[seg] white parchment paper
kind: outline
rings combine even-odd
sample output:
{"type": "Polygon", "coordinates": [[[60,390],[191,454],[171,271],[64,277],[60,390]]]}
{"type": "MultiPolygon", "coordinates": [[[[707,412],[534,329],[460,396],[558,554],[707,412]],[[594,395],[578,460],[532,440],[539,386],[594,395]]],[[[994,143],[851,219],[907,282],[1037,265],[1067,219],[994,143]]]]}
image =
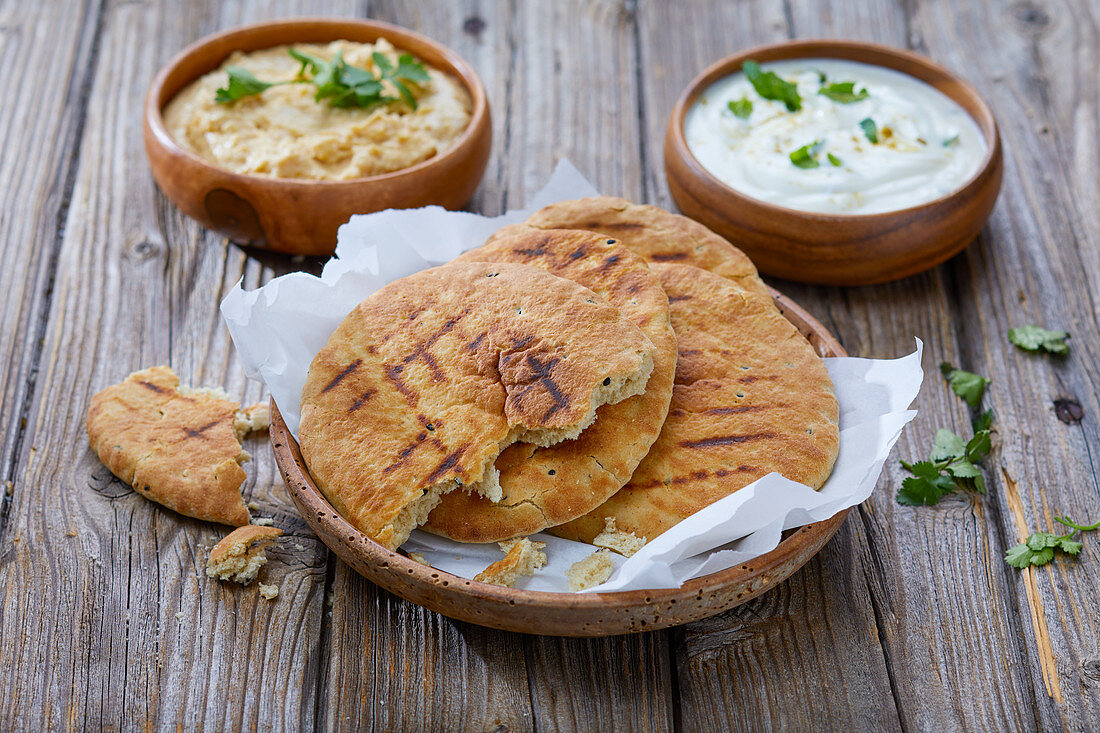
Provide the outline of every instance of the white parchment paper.
{"type": "MultiPolygon", "coordinates": [[[[286,274],[253,291],[244,291],[239,283],[225,298],[220,308],[249,376],[265,381],[293,436],[298,437],[300,399],[310,362],[348,312],[371,293],[388,282],[443,263],[480,244],[502,226],[524,220],[533,211],[555,201],[599,195],[570,163],[560,162],[546,187],[533,197],[527,208],[491,218],[432,207],[355,216],[339,230],[336,255],[326,264],[320,278],[303,273],[286,274]]],[[[859,504],[871,495],[888,453],[916,412],[908,409],[922,385],[921,344],[912,354],[893,360],[846,358],[825,359],[840,405],[840,450],[833,472],[819,492],[772,473],[691,516],[652,541],[630,559],[612,555],[618,567],[608,582],[587,592],[676,587],[685,580],[731,567],[774,549],[783,530],[829,518],[842,509],[859,504]]],[[[402,548],[423,554],[432,566],[469,579],[504,555],[496,545],[464,545],[416,530],[402,548]]],[[[534,538],[547,543],[548,565],[517,586],[533,590],[568,592],[567,569],[595,548],[542,533],[534,538]]]]}

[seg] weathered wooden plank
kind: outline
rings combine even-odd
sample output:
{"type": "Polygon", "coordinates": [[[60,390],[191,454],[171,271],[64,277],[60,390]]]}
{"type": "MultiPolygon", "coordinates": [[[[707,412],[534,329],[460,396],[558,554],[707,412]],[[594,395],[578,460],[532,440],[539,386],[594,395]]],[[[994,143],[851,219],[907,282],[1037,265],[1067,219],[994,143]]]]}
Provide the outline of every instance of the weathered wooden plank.
{"type": "Polygon", "coordinates": [[[854,512],[832,541],[814,559],[784,583],[759,598],[719,616],[677,630],[675,648],[679,677],[681,719],[684,730],[897,730],[901,727],[868,593],[865,561],[861,551],[867,542],[860,519],[854,512]]]}
{"type": "MultiPolygon", "coordinates": [[[[41,347],[39,339],[52,287],[58,230],[68,209],[91,73],[89,67],[94,56],[100,7],[92,2],[71,12],[55,5],[6,2],[0,5],[0,58],[8,71],[0,80],[0,90],[5,102],[0,122],[0,196],[4,210],[0,217],[0,240],[3,244],[4,267],[0,269],[0,360],[0,485],[10,487],[15,478],[14,463],[25,435],[23,418],[32,387],[41,347]],[[50,69],[49,80],[38,79],[42,69],[50,69]]],[[[9,501],[7,492],[0,494],[0,532],[6,523],[9,501]]]]}
{"type": "Polygon", "coordinates": [[[997,6],[969,3],[948,8],[938,4],[919,7],[913,21],[930,51],[971,78],[991,102],[1000,122],[1006,160],[1005,186],[986,241],[969,249],[953,270],[961,315],[960,344],[973,365],[994,380],[989,401],[997,413],[1001,439],[987,521],[998,526],[1000,543],[994,547],[992,573],[1004,573],[1019,607],[1038,724],[1044,728],[1090,729],[1100,717],[1100,693],[1094,684],[1100,652],[1100,631],[1095,610],[1100,602],[1100,569],[1087,553],[1077,562],[1060,561],[1018,574],[999,561],[999,553],[1032,530],[1060,529],[1052,517],[1065,514],[1092,521],[1100,518],[1100,493],[1096,481],[1098,324],[1093,293],[1100,277],[1097,183],[1097,41],[1100,31],[1095,4],[1086,2],[997,6]],[[1008,328],[1036,322],[1073,331],[1073,353],[1063,360],[1025,354],[1006,342],[1008,328]],[[1052,404],[1058,399],[1073,399],[1084,408],[1084,420],[1073,426],[1059,421],[1052,404]],[[964,52],[967,46],[986,49],[978,56],[964,52]]]}
{"type": "MultiPolygon", "coordinates": [[[[88,450],[82,417],[90,395],[140,366],[169,362],[192,384],[221,384],[252,401],[261,397],[257,385],[246,386],[216,309],[222,294],[244,273],[251,284],[272,275],[182,217],[156,193],[141,149],[140,106],[153,72],[176,50],[204,33],[271,12],[252,4],[174,7],[120,2],[105,9],[71,205],[63,228],[39,379],[31,405],[24,448],[17,457],[17,480],[0,579],[5,608],[0,623],[0,674],[9,693],[0,704],[0,719],[25,729],[162,727],[299,728],[313,723],[326,552],[298,520],[276,476],[265,442],[257,439],[248,446],[259,455],[244,489],[260,516],[271,516],[291,533],[270,565],[267,578],[281,584],[283,598],[275,603],[261,601],[255,592],[216,584],[203,576],[204,553],[227,530],[183,518],[143,500],[111,477],[88,450]]],[[[309,12],[308,2],[277,7],[278,12],[309,12]]]]}

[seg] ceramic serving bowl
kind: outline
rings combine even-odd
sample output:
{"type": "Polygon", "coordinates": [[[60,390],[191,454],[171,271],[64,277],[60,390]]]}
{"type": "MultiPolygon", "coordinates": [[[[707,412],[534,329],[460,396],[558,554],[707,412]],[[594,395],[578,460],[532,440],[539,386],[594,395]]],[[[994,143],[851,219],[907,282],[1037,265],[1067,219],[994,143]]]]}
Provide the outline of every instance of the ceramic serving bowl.
{"type": "Polygon", "coordinates": [[[368,213],[389,208],[412,208],[435,204],[451,209],[462,208],[472,196],[484,172],[491,148],[490,112],[483,84],[472,68],[451,50],[417,33],[382,22],[349,19],[293,19],[262,23],[213,34],[184,49],[157,74],[146,97],[144,116],[144,142],[154,177],[163,192],[186,214],[239,243],[293,254],[328,255],[334,251],[337,229],[353,214],[368,213]],[[238,174],[218,166],[185,149],[170,136],[162,116],[163,107],[190,82],[219,67],[233,51],[253,51],[291,43],[324,43],[339,39],[370,43],[381,37],[459,80],[469,91],[473,104],[471,122],[453,146],[428,160],[395,172],[344,181],[284,179],[238,174]]]}
{"type": "Polygon", "coordinates": [[[989,217],[1000,189],[1003,171],[1002,150],[997,124],[988,105],[969,84],[929,59],[907,51],[863,42],[824,40],[804,40],[759,47],[725,58],[706,69],[690,83],[671,113],[664,145],[665,168],[670,190],[681,211],[719,233],[746,252],[763,273],[790,280],[827,285],[861,285],[895,280],[929,269],[958,253],[974,239],[989,217]],[[739,192],[718,180],[689,152],[684,133],[685,116],[699,95],[717,81],[739,70],[745,60],[753,59],[762,63],[787,59],[824,57],[849,60],[890,68],[922,80],[954,100],[975,120],[987,143],[987,152],[976,175],[950,194],[924,204],[885,213],[847,215],[806,212],[770,204],[739,192]]]}
{"type": "MultiPolygon", "coordinates": [[[[272,401],[270,435],[275,457],[291,496],[303,518],[326,545],[365,578],[407,600],[456,619],[503,630],[558,636],[603,636],[654,630],[706,618],[745,602],[777,585],[807,563],[837,531],[849,512],[844,510],[827,520],[790,531],[773,551],[739,566],[691,580],[678,588],[586,594],[539,592],[495,586],[456,576],[427,566],[385,548],[358,531],[334,509],[314,483],[303,460],[298,445],[272,401]]],[[[773,290],[773,296],[779,309],[808,339],[820,356],[847,356],[842,347],[823,326],[792,301],[773,290]]]]}

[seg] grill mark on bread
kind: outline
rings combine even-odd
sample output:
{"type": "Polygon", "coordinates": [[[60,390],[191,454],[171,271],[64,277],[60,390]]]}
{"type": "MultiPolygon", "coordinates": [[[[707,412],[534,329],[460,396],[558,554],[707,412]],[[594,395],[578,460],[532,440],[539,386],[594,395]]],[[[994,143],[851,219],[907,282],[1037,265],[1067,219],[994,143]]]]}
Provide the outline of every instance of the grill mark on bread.
{"type": "Polygon", "coordinates": [[[764,380],[767,381],[776,381],[777,377],[774,375],[770,375],[754,376],[750,375],[748,376],[740,377],[737,381],[743,384],[750,384],[756,381],[764,380]]]}
{"type": "Polygon", "coordinates": [[[467,343],[465,347],[467,351],[471,352],[476,351],[482,342],[486,337],[486,333],[482,333],[473,340],[467,343]]]}
{"type": "Polygon", "coordinates": [[[534,381],[524,386],[516,395],[517,402],[527,395],[535,386],[540,385],[547,391],[554,400],[554,404],[546,412],[542,418],[543,423],[552,416],[569,405],[569,399],[563,394],[551,375],[553,368],[559,363],[560,359],[555,357],[545,362],[541,361],[535,356],[527,353],[525,361],[534,373],[534,381]]]}
{"type": "Polygon", "coordinates": [[[702,414],[715,415],[740,414],[740,413],[753,412],[769,409],[772,406],[766,405],[744,405],[733,407],[718,407],[707,410],[702,414]]]}
{"type": "Polygon", "coordinates": [[[643,223],[631,221],[621,222],[592,221],[582,225],[582,228],[597,231],[616,229],[630,230],[644,228],[648,225],[643,223]]]}
{"type": "Polygon", "coordinates": [[[166,394],[171,391],[146,380],[140,380],[139,384],[159,394],[166,394]]]}
{"type": "Polygon", "coordinates": [[[400,467],[417,448],[424,443],[418,441],[408,445],[399,451],[397,460],[385,468],[383,470],[383,474],[387,474],[400,467]]]}
{"type": "Polygon", "coordinates": [[[431,371],[435,381],[443,381],[446,377],[434,356],[429,349],[441,338],[452,331],[455,325],[470,312],[470,308],[466,308],[462,313],[449,319],[433,334],[417,345],[413,351],[404,357],[402,364],[408,364],[420,357],[431,371]]]}
{"type": "Polygon", "coordinates": [[[648,256],[650,260],[658,262],[670,262],[686,260],[688,258],[688,254],[684,252],[672,252],[668,253],[654,253],[648,256]]]}
{"type": "Polygon", "coordinates": [[[620,260],[620,256],[612,254],[606,258],[598,269],[598,272],[603,273],[607,272],[611,268],[620,260]]]}
{"type": "Polygon", "coordinates": [[[513,250],[513,253],[534,258],[543,256],[548,253],[547,246],[549,239],[548,237],[543,237],[534,248],[518,248],[513,250]]]}
{"type": "Polygon", "coordinates": [[[385,376],[404,397],[412,404],[417,400],[417,394],[406,386],[399,376],[404,367],[400,365],[395,366],[385,365],[384,368],[385,376]]]}
{"type": "Polygon", "coordinates": [[[214,420],[196,429],[185,427],[183,429],[186,435],[193,438],[207,438],[204,434],[206,431],[214,427],[218,424],[219,420],[214,420]]]}
{"type": "Polygon", "coordinates": [[[568,256],[572,260],[577,260],[583,258],[587,254],[587,250],[585,246],[581,245],[574,251],[568,256]]]}
{"type": "Polygon", "coordinates": [[[361,407],[376,392],[373,390],[367,390],[358,398],[348,410],[349,413],[353,412],[361,407]]]}
{"type": "Polygon", "coordinates": [[[352,362],[343,370],[334,377],[321,391],[322,394],[326,393],[334,388],[344,379],[356,370],[362,365],[362,358],[358,358],[352,362]]]}
{"type": "Polygon", "coordinates": [[[717,436],[693,441],[687,440],[678,442],[679,447],[695,449],[696,448],[704,448],[734,445],[743,443],[775,438],[777,434],[770,432],[760,432],[751,434],[737,435],[717,436]]]}
{"type": "Polygon", "coordinates": [[[435,483],[445,474],[453,470],[470,445],[467,442],[446,456],[431,474],[426,478],[426,483],[430,485],[435,483]]]}
{"type": "Polygon", "coordinates": [[[668,300],[670,304],[672,303],[690,300],[693,298],[689,295],[680,295],[678,296],[669,296],[668,300]]]}

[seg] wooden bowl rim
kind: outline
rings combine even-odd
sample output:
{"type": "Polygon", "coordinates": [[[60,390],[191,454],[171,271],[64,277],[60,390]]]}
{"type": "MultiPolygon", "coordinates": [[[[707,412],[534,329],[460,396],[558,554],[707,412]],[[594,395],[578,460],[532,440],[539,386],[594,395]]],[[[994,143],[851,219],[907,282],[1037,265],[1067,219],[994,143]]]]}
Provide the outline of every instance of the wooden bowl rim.
{"type": "Polygon", "coordinates": [[[670,117],[668,134],[674,150],[693,175],[719,188],[739,205],[756,207],[764,214],[802,217],[813,222],[883,222],[894,217],[911,217],[957,199],[968,198],[984,180],[1000,158],[1001,143],[998,124],[990,106],[973,86],[945,67],[920,54],[886,45],[862,41],[822,38],[797,40],[757,46],[725,57],[709,65],[689,83],[677,101],[670,117]],[[690,151],[684,133],[684,124],[687,112],[698,96],[715,82],[739,69],[745,60],[760,58],[764,62],[812,57],[816,55],[877,65],[906,74],[928,84],[958,103],[953,97],[928,80],[904,70],[895,65],[907,62],[914,64],[930,75],[941,75],[956,84],[960,92],[979,112],[978,117],[964,106],[964,110],[976,123],[986,139],[987,149],[981,165],[970,178],[948,193],[935,199],[905,208],[868,214],[848,214],[808,211],[790,208],[758,199],[736,190],[716,177],[690,151]],[[861,61],[850,56],[853,51],[878,56],[877,62],[861,61]]]}
{"type": "MultiPolygon", "coordinates": [[[[794,530],[771,551],[740,565],[688,580],[681,587],[590,593],[566,593],[507,588],[468,579],[423,564],[382,546],[360,532],[335,510],[316,486],[307,471],[300,471],[293,454],[298,451],[297,443],[290,433],[275,403],[271,400],[270,442],[286,486],[298,501],[310,507],[311,513],[352,553],[372,565],[384,565],[400,571],[411,580],[430,586],[436,585],[433,581],[450,579],[445,591],[475,600],[534,608],[550,606],[565,609],[625,609],[678,601],[723,587],[745,582],[768,573],[787,562],[805,547],[823,536],[822,546],[839,528],[851,509],[844,509],[828,519],[802,526],[794,530]],[[310,491],[300,493],[296,487],[298,483],[310,491]],[[288,480],[292,473],[296,481],[288,480]],[[352,537],[355,541],[342,539],[352,537]]],[[[847,352],[827,329],[800,306],[770,286],[770,293],[783,314],[792,313],[806,325],[798,330],[805,336],[814,336],[821,342],[813,347],[823,357],[847,356],[847,352]]]]}
{"type": "MultiPolygon", "coordinates": [[[[483,83],[473,67],[454,51],[433,39],[406,28],[380,21],[352,18],[301,17],[275,20],[235,27],[205,36],[190,44],[170,59],[156,74],[146,95],[144,107],[145,122],[157,144],[172,154],[183,157],[223,179],[247,185],[263,184],[280,187],[353,187],[365,183],[388,182],[425,171],[456,156],[465,148],[475,143],[479,129],[486,124],[489,112],[487,96],[483,83]],[[332,34],[331,40],[350,40],[343,34],[349,27],[375,34],[373,40],[383,36],[400,49],[404,40],[429,46],[451,68],[442,70],[456,77],[470,93],[472,105],[471,117],[462,133],[446,150],[414,165],[391,172],[345,180],[325,180],[270,177],[238,173],[210,162],[178,143],[166,128],[162,110],[182,89],[202,75],[217,68],[229,55],[219,53],[211,62],[208,69],[181,83],[171,96],[165,97],[165,86],[168,79],[179,66],[191,58],[208,55],[223,43],[262,35],[264,31],[286,31],[293,28],[306,29],[322,35],[332,34]]],[[[246,49],[256,51],[285,44],[279,41],[246,49]]],[[[244,50],[244,46],[233,44],[235,50],[244,50]]]]}

